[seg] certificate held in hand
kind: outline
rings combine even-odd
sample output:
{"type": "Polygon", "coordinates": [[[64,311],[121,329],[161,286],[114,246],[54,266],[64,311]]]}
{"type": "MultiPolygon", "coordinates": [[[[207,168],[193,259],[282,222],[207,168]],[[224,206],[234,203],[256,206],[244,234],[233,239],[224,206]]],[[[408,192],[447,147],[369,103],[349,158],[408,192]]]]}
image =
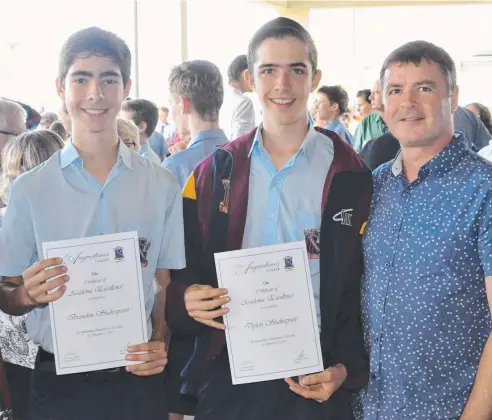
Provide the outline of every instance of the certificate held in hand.
{"type": "Polygon", "coordinates": [[[323,370],[323,364],[315,306],[305,241],[214,254],[219,287],[227,288],[232,302],[228,303],[229,313],[224,316],[229,359],[233,384],[257,382],[315,373],[323,370]]]}
{"type": "Polygon", "coordinates": [[[44,258],[61,257],[71,279],[66,285],[65,294],[58,300],[49,304],[57,375],[105,369],[124,366],[134,363],[125,360],[128,345],[140,344],[148,341],[147,325],[144,301],[138,237],[136,231],[63,241],[43,243],[44,258]]]}

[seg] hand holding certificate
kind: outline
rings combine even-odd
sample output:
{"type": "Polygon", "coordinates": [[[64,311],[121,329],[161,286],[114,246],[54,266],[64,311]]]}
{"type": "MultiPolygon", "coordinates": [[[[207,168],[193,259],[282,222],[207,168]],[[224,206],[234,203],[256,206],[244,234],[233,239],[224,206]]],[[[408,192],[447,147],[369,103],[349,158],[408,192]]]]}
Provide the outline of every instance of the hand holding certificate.
{"type": "Polygon", "coordinates": [[[65,284],[66,290],[62,298],[50,303],[50,313],[57,374],[65,374],[118,367],[140,362],[154,360],[157,356],[153,354],[126,357],[128,350],[141,351],[162,352],[163,343],[147,343],[147,324],[143,293],[138,240],[136,232],[124,233],[56,242],[43,243],[44,258],[62,258],[71,281],[65,284]]]}
{"type": "Polygon", "coordinates": [[[215,254],[216,266],[219,286],[227,289],[230,295],[229,312],[224,315],[224,321],[227,327],[226,336],[233,384],[249,383],[301,375],[322,371],[323,365],[317,321],[305,242],[291,243],[215,254]]]}

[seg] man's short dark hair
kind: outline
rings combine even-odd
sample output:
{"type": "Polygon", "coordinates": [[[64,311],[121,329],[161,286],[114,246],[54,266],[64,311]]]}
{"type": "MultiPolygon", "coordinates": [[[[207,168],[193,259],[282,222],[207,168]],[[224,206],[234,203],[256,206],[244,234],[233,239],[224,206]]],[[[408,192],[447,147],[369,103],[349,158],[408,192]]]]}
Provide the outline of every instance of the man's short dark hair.
{"type": "Polygon", "coordinates": [[[253,74],[254,66],[256,59],[256,51],[263,42],[268,39],[281,39],[287,37],[294,37],[306,44],[308,48],[309,58],[312,68],[313,74],[317,71],[318,57],[317,49],[311,36],[305,28],[297,22],[291,19],[283,17],[279,17],[266,23],[255,33],[248,46],[248,64],[250,73],[253,74]]]}
{"type": "Polygon", "coordinates": [[[365,101],[366,102],[370,104],[371,102],[370,98],[371,92],[371,90],[369,89],[361,89],[363,90],[359,90],[356,95],[356,98],[361,97],[363,97],[365,101]]]}
{"type": "Polygon", "coordinates": [[[58,120],[58,115],[54,112],[46,111],[41,114],[41,122],[45,121],[49,121],[50,123],[51,124],[56,121],[58,120]]]}
{"type": "Polygon", "coordinates": [[[158,109],[156,105],[149,100],[141,99],[135,99],[123,102],[122,106],[122,110],[128,112],[132,112],[132,119],[134,123],[138,126],[143,122],[145,122],[147,126],[145,132],[146,136],[149,137],[153,134],[157,125],[158,119],[158,109]]]}
{"type": "Polygon", "coordinates": [[[380,80],[382,90],[384,86],[384,78],[386,70],[394,64],[412,64],[419,66],[424,60],[430,63],[436,63],[439,67],[446,80],[447,86],[450,93],[457,87],[457,80],[455,63],[451,57],[444,49],[426,41],[414,41],[405,44],[396,49],[388,56],[384,62],[380,72],[380,80]]]}
{"type": "Polygon", "coordinates": [[[337,103],[339,107],[339,114],[341,115],[347,111],[349,99],[347,91],[340,85],[334,86],[323,86],[318,89],[318,93],[321,93],[327,96],[328,100],[333,103],[337,103]]]}
{"type": "Polygon", "coordinates": [[[49,128],[49,131],[53,132],[57,134],[63,140],[66,138],[67,134],[66,130],[63,125],[60,121],[54,121],[49,128]]]}
{"type": "Polygon", "coordinates": [[[58,77],[61,83],[64,83],[66,76],[71,65],[79,58],[88,58],[92,56],[107,57],[114,61],[119,66],[124,84],[125,86],[130,78],[131,66],[131,53],[126,43],[116,35],[110,32],[101,29],[97,27],[91,27],[79,31],[70,36],[63,46],[60,55],[58,77]]]}
{"type": "Polygon", "coordinates": [[[159,109],[160,111],[165,112],[169,114],[169,108],[165,106],[160,106],[159,109]]]}
{"type": "Polygon", "coordinates": [[[219,68],[214,64],[208,61],[202,60],[195,60],[193,61],[187,61],[173,68],[169,77],[169,86],[171,94],[175,97],[184,97],[191,101],[192,106],[203,121],[218,121],[220,109],[222,105],[224,96],[223,80],[219,68]]]}
{"type": "Polygon", "coordinates": [[[240,81],[241,76],[243,72],[244,71],[248,69],[248,65],[247,56],[245,55],[240,55],[234,59],[230,65],[228,69],[228,75],[229,83],[233,81],[240,81]]]}

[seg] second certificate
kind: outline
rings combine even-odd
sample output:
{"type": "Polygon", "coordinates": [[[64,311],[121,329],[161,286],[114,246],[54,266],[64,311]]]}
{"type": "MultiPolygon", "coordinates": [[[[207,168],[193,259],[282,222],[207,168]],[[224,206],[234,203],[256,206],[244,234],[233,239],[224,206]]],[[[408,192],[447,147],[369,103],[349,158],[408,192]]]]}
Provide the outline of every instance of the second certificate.
{"type": "Polygon", "coordinates": [[[221,253],[215,256],[219,286],[227,288],[232,301],[227,305],[230,311],[224,318],[230,365],[233,384],[237,384],[277,379],[323,371],[323,366],[315,307],[305,242],[297,242],[285,244],[221,253]]]}

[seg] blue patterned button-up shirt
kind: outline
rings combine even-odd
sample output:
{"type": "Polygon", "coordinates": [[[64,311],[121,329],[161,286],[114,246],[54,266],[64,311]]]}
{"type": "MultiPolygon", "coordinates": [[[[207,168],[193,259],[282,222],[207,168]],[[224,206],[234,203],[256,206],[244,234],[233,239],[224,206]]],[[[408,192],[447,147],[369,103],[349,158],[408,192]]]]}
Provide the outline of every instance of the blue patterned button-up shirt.
{"type": "Polygon", "coordinates": [[[455,419],[459,418],[472,387],[482,353],[492,327],[491,316],[485,289],[485,276],[492,276],[492,165],[467,148],[464,138],[459,134],[442,152],[420,168],[417,179],[410,184],[403,173],[401,154],[394,161],[383,165],[374,172],[374,193],[371,214],[363,240],[365,267],[362,294],[362,305],[366,344],[370,355],[370,377],[368,387],[362,394],[365,420],[406,420],[455,419]]]}

